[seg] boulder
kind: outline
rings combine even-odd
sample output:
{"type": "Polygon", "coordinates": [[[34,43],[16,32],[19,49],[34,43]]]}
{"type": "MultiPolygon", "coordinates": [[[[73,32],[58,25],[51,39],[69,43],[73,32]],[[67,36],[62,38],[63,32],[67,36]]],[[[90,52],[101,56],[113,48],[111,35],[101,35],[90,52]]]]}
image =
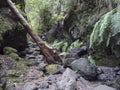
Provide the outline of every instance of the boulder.
{"type": "Polygon", "coordinates": [[[97,74],[97,67],[93,64],[89,62],[86,58],[80,58],[80,59],[73,61],[71,64],[72,69],[76,71],[82,76],[86,79],[92,80],[96,78],[97,74]]]}
{"type": "Polygon", "coordinates": [[[75,90],[76,88],[76,82],[77,84],[76,80],[77,76],[75,72],[68,68],[67,68],[63,74],[61,80],[57,82],[57,86],[58,90],[75,90]]]}
{"type": "Polygon", "coordinates": [[[96,87],[92,90],[117,90],[113,88],[105,85],[100,85],[96,87]]]}

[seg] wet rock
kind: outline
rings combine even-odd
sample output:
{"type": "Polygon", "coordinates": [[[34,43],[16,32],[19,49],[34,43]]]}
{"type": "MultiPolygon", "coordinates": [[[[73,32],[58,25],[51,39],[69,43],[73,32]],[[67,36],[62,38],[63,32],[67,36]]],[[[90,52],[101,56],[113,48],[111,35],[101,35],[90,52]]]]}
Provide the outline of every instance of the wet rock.
{"type": "Polygon", "coordinates": [[[64,70],[63,66],[56,64],[52,64],[47,66],[45,67],[47,68],[45,68],[47,72],[47,73],[51,74],[62,73],[64,70]]]}
{"type": "Polygon", "coordinates": [[[80,59],[73,61],[71,64],[72,69],[76,71],[82,76],[86,79],[92,80],[96,78],[97,74],[97,67],[93,64],[89,62],[86,58],[80,58],[80,59]]]}
{"type": "Polygon", "coordinates": [[[96,87],[92,90],[117,90],[111,87],[109,87],[105,85],[100,85],[96,87]]]}
{"type": "Polygon", "coordinates": [[[67,68],[63,74],[61,80],[57,82],[57,84],[58,90],[75,90],[76,86],[76,80],[77,76],[75,72],[68,68],[67,68]]]}

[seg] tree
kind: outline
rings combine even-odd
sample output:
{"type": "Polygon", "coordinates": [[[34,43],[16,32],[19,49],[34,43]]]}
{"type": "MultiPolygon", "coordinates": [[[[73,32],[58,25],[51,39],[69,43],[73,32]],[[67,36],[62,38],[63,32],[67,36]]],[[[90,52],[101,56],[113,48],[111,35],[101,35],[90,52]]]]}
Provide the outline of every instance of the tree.
{"type": "Polygon", "coordinates": [[[17,9],[14,4],[13,4],[11,0],[6,0],[6,2],[13,13],[15,16],[16,14],[16,16],[21,24],[23,25],[25,29],[28,33],[33,39],[37,44],[39,47],[42,53],[46,58],[47,63],[49,64],[54,63],[58,63],[62,64],[62,61],[59,55],[56,50],[54,50],[50,47],[41,39],[40,38],[34,31],[33,33],[33,31],[25,19],[22,15],[17,9]]]}

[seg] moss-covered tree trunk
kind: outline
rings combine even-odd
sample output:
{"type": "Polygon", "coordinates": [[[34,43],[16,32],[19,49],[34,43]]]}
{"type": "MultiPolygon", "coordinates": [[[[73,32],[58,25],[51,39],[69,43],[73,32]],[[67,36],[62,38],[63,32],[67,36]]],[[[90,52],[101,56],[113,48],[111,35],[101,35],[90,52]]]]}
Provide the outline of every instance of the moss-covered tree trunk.
{"type": "Polygon", "coordinates": [[[6,2],[11,10],[14,14],[14,16],[15,14],[21,24],[23,25],[25,29],[28,33],[38,45],[42,53],[46,58],[46,61],[49,63],[47,64],[56,63],[62,63],[62,61],[57,52],[55,51],[51,48],[41,39],[40,38],[34,31],[33,33],[33,31],[25,19],[20,13],[12,2],[11,0],[5,0],[8,2],[6,2]]]}

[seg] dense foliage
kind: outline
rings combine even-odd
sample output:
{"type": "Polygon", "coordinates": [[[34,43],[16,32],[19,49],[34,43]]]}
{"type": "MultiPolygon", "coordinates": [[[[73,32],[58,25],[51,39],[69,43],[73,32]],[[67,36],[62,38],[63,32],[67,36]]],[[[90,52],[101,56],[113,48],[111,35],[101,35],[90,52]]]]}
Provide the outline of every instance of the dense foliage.
{"type": "Polygon", "coordinates": [[[102,16],[100,20],[95,24],[94,29],[91,35],[90,40],[90,47],[101,45],[101,43],[105,44],[106,47],[110,46],[114,53],[116,52],[117,49],[118,51],[118,47],[115,47],[120,45],[120,35],[119,37],[120,29],[120,16],[119,18],[120,14],[120,5],[118,5],[118,7],[107,13],[103,16],[102,16]]]}
{"type": "MultiPolygon", "coordinates": [[[[27,17],[29,21],[29,22],[34,30],[39,32],[50,29],[52,27],[57,25],[58,21],[60,21],[64,19],[65,17],[64,13],[66,12],[64,11],[68,11],[63,9],[66,9],[62,7],[66,7],[67,4],[65,3],[71,4],[67,2],[69,1],[67,0],[68,1],[58,0],[26,0],[26,11],[25,9],[27,16],[27,17]]],[[[68,6],[67,9],[69,8],[68,6]]]]}

